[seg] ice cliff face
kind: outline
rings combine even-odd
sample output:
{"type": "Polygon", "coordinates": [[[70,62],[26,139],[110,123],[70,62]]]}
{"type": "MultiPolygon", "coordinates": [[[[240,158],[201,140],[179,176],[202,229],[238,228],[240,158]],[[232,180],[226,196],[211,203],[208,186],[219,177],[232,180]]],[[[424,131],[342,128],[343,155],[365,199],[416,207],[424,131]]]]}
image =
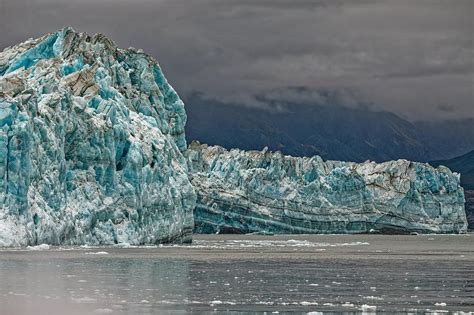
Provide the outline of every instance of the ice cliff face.
{"type": "Polygon", "coordinates": [[[150,57],[135,49],[122,50],[102,35],[90,36],[65,29],[58,32],[5,49],[0,55],[0,247],[42,244],[109,244],[124,243],[137,244],[190,241],[193,224],[193,208],[197,232],[354,233],[377,231],[458,233],[466,230],[463,192],[459,185],[459,176],[444,167],[433,168],[428,165],[401,160],[379,164],[322,161],[320,157],[298,158],[267,152],[230,150],[193,143],[187,151],[184,133],[186,118],[183,103],[164,77],[159,65],[150,57]]]}
{"type": "Polygon", "coordinates": [[[350,162],[324,161],[319,157],[299,158],[263,151],[226,150],[217,146],[212,147],[194,142],[187,149],[192,181],[198,196],[195,212],[195,231],[201,233],[228,232],[244,233],[253,232],[286,233],[362,233],[374,230],[386,232],[458,233],[466,231],[467,224],[464,209],[463,191],[459,184],[459,175],[444,167],[434,168],[428,165],[401,160],[377,164],[371,161],[360,164],[350,162]]]}
{"type": "Polygon", "coordinates": [[[183,103],[164,77],[156,61],[139,51],[118,49],[113,42],[101,35],[78,34],[69,28],[58,32],[5,49],[0,55],[0,246],[20,246],[44,243],[53,244],[107,244],[122,243],[139,244],[190,240],[193,223],[192,213],[196,196],[188,179],[186,161],[182,153],[186,148],[184,129],[186,118],[183,103]]]}

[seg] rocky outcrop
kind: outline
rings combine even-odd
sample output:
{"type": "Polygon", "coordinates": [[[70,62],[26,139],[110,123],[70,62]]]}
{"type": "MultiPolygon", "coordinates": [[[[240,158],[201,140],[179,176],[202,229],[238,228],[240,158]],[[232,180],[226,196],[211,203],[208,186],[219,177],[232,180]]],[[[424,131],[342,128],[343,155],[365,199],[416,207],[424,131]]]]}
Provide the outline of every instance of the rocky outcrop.
{"type": "Polygon", "coordinates": [[[184,131],[186,116],[183,103],[165,78],[157,62],[142,52],[132,49],[122,50],[102,35],[79,34],[69,28],[58,32],[5,49],[0,56],[0,246],[20,246],[44,243],[53,244],[108,244],[121,243],[140,244],[190,240],[193,223],[192,211],[195,205],[195,193],[188,179],[186,161],[183,156],[186,146],[184,131]]]}
{"type": "Polygon", "coordinates": [[[408,233],[414,232],[427,233],[461,233],[466,231],[467,224],[464,209],[464,198],[459,175],[442,166],[435,169],[429,165],[401,160],[382,163],[367,162],[359,164],[350,162],[324,161],[318,156],[307,158],[299,158],[266,151],[256,151],[226,150],[222,147],[202,145],[194,141],[187,152],[192,182],[198,197],[195,212],[195,232],[202,233],[231,232],[236,233],[356,233],[379,232],[408,233]]]}

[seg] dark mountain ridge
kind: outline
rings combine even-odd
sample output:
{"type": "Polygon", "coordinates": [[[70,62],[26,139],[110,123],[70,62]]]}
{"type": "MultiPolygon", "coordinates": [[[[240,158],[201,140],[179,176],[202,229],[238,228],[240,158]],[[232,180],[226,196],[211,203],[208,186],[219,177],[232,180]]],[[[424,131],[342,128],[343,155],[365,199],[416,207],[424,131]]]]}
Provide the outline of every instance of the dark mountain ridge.
{"type": "Polygon", "coordinates": [[[461,184],[465,190],[474,190],[474,150],[453,159],[433,161],[429,162],[434,166],[444,165],[452,170],[461,174],[461,184]]]}
{"type": "Polygon", "coordinates": [[[341,160],[361,162],[367,160],[373,160],[379,162],[403,158],[422,162],[445,159],[460,155],[474,149],[474,119],[465,119],[457,121],[412,123],[390,112],[377,112],[362,108],[350,108],[341,106],[288,104],[279,110],[270,110],[225,104],[215,101],[204,100],[198,97],[187,99],[187,110],[188,120],[186,131],[188,141],[196,140],[213,145],[220,145],[226,148],[238,148],[246,150],[260,150],[266,146],[271,150],[295,156],[306,156],[319,155],[326,159],[341,160]]]}

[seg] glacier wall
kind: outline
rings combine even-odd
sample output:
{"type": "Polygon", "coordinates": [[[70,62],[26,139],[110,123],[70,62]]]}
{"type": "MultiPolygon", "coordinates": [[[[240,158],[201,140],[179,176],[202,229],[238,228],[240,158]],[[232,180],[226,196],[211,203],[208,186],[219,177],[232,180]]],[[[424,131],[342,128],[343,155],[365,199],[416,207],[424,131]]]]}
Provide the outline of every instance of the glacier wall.
{"type": "Polygon", "coordinates": [[[0,55],[0,247],[35,245],[41,243],[70,245],[79,244],[104,245],[123,243],[144,244],[167,242],[189,242],[195,220],[195,231],[201,233],[229,232],[308,233],[360,233],[372,231],[457,233],[466,231],[463,190],[459,185],[459,175],[444,167],[433,168],[429,165],[400,160],[379,164],[324,161],[319,157],[299,158],[268,152],[230,150],[193,143],[187,150],[184,132],[186,117],[183,102],[168,83],[156,61],[139,50],[118,48],[114,43],[100,34],[91,36],[67,29],[5,49],[0,55]]]}
{"type": "Polygon", "coordinates": [[[467,225],[464,207],[464,198],[459,175],[444,167],[433,168],[429,165],[401,160],[382,163],[368,162],[359,164],[350,162],[324,161],[318,156],[307,158],[292,157],[266,151],[243,151],[235,149],[228,151],[221,147],[202,145],[194,141],[187,150],[191,180],[197,194],[197,205],[194,211],[195,223],[195,232],[202,233],[226,232],[231,233],[364,233],[374,231],[398,233],[461,233],[466,231],[467,225]]]}
{"type": "Polygon", "coordinates": [[[134,49],[122,50],[102,35],[79,34],[68,28],[55,33],[5,49],[0,55],[0,246],[21,246],[45,243],[52,244],[105,244],[126,243],[135,244],[190,241],[196,196],[187,176],[187,164],[183,154],[186,149],[184,130],[186,116],[183,103],[165,78],[157,62],[142,52],[134,49]]]}

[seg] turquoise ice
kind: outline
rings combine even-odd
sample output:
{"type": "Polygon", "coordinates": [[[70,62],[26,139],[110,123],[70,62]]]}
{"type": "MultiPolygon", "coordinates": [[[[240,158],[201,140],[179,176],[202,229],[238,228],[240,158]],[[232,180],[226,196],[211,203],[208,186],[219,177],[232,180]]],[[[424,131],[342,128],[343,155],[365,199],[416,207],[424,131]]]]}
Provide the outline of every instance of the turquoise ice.
{"type": "Polygon", "coordinates": [[[231,150],[194,143],[187,149],[184,131],[186,116],[183,102],[168,83],[156,61],[142,52],[131,48],[124,51],[102,35],[89,36],[67,29],[5,49],[0,55],[0,247],[24,246],[44,243],[70,245],[153,244],[167,242],[190,242],[193,229],[201,233],[231,232],[290,233],[363,233],[373,231],[390,232],[461,233],[467,230],[463,191],[459,184],[459,175],[444,167],[434,168],[428,165],[401,160],[378,164],[371,162],[358,164],[349,162],[323,161],[320,157],[298,158],[270,152],[231,150]]]}
{"type": "Polygon", "coordinates": [[[101,35],[78,34],[71,29],[64,29],[58,32],[5,49],[0,56],[0,246],[21,246],[45,243],[52,244],[110,244],[123,243],[136,244],[190,241],[193,224],[192,214],[196,197],[187,175],[187,166],[183,153],[186,148],[184,133],[186,116],[183,103],[165,78],[157,62],[140,51],[119,49],[113,42],[101,35]]]}
{"type": "Polygon", "coordinates": [[[198,197],[195,213],[195,232],[204,233],[229,232],[234,233],[364,233],[373,232],[398,233],[461,233],[467,230],[463,190],[460,186],[460,176],[444,167],[434,168],[428,165],[404,160],[392,161],[378,164],[374,162],[358,163],[334,161],[323,161],[319,156],[309,157],[293,157],[267,151],[226,150],[218,146],[209,146],[193,142],[187,150],[192,181],[198,197]]]}

